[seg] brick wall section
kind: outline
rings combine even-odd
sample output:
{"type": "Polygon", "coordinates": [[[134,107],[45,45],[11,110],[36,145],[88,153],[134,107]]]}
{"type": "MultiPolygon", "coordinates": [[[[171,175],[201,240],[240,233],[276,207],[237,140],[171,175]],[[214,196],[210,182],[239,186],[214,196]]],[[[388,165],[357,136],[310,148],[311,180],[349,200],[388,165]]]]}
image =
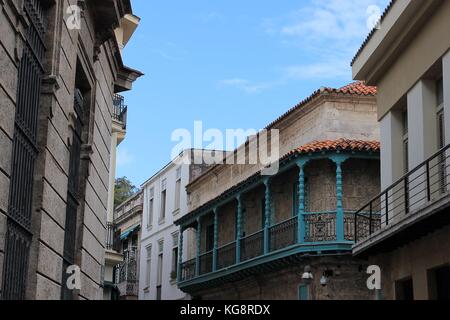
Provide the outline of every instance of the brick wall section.
{"type": "Polygon", "coordinates": [[[304,263],[293,266],[288,266],[278,270],[271,272],[249,276],[242,280],[222,285],[210,290],[197,292],[195,296],[200,297],[205,300],[298,300],[298,287],[305,282],[301,279],[305,265],[310,265],[314,278],[310,286],[310,299],[319,300],[367,300],[375,298],[373,292],[369,291],[366,286],[366,282],[368,275],[366,274],[367,262],[354,259],[348,255],[337,257],[319,257],[311,259],[305,259],[304,263]],[[320,285],[320,279],[323,273],[327,269],[333,271],[333,276],[330,277],[327,286],[320,285]]]}

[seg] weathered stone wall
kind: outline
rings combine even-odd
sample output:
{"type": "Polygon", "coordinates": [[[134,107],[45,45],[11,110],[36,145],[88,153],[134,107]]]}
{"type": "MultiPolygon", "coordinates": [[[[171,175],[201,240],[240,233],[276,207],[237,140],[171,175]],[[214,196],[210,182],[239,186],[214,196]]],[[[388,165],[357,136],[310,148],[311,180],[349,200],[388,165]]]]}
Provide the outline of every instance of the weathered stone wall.
{"type": "Polygon", "coordinates": [[[413,282],[414,300],[426,300],[431,299],[430,294],[428,276],[427,271],[450,264],[450,226],[446,226],[410,243],[392,251],[370,256],[369,260],[370,264],[378,265],[381,269],[382,298],[386,300],[396,300],[395,282],[403,279],[412,278],[413,282]]]}
{"type": "MultiPolygon", "coordinates": [[[[293,112],[280,122],[276,123],[272,129],[280,129],[280,157],[292,150],[315,140],[336,140],[340,138],[368,140],[379,140],[379,128],[376,113],[376,98],[363,96],[322,95],[293,112]]],[[[188,207],[191,211],[219,195],[261,169],[259,165],[224,165],[218,166],[195,181],[189,186],[187,191],[191,194],[191,201],[188,207]]],[[[241,145],[240,150],[246,147],[241,145]]],[[[246,153],[248,157],[248,147],[246,153]]]]}
{"type": "Polygon", "coordinates": [[[237,206],[236,200],[229,203],[219,208],[219,214],[218,235],[219,233],[218,242],[219,247],[229,244],[235,240],[235,233],[237,206]]]}
{"type": "Polygon", "coordinates": [[[278,270],[261,274],[256,274],[249,276],[242,280],[222,285],[218,287],[198,292],[193,296],[206,300],[298,300],[299,294],[298,290],[300,285],[304,284],[302,277],[305,265],[310,265],[314,278],[309,288],[309,299],[314,300],[366,300],[373,299],[374,294],[367,289],[366,282],[368,275],[366,274],[367,262],[354,259],[349,255],[336,257],[323,257],[305,258],[303,262],[293,266],[288,266],[278,270]],[[320,278],[325,270],[333,271],[333,275],[328,278],[329,280],[326,286],[320,285],[320,278]]]}
{"type": "Polygon", "coordinates": [[[307,197],[306,198],[306,209],[308,212],[312,212],[335,211],[337,202],[336,193],[336,166],[330,159],[322,159],[320,160],[312,161],[308,163],[305,169],[307,197]]]}
{"type": "MultiPolygon", "coordinates": [[[[294,208],[294,190],[297,191],[298,179],[298,170],[296,167],[274,178],[270,185],[271,187],[271,202],[272,206],[271,211],[272,215],[271,224],[279,223],[289,219],[295,215],[294,208]]],[[[295,194],[295,197],[298,198],[297,194],[295,194]]]]}
{"type": "Polygon", "coordinates": [[[262,184],[251,191],[247,193],[243,196],[243,230],[246,236],[254,234],[262,229],[263,221],[263,215],[262,215],[264,203],[263,202],[265,189],[262,184]]]}
{"type": "Polygon", "coordinates": [[[381,192],[380,169],[380,160],[356,159],[349,159],[342,165],[343,175],[343,207],[345,211],[356,211],[360,209],[381,192]]]}
{"type": "Polygon", "coordinates": [[[20,39],[16,39],[16,28],[13,21],[15,19],[13,11],[15,8],[2,2],[0,5],[0,34],[2,35],[0,39],[0,139],[0,296],[2,287],[3,275],[4,244],[6,229],[6,215],[8,208],[9,188],[11,164],[12,142],[14,130],[14,125],[16,98],[18,58],[15,49],[17,44],[24,43],[20,39]]]}
{"type": "MultiPolygon", "coordinates": [[[[93,15],[88,11],[83,14],[81,30],[69,30],[60,14],[67,11],[67,6],[77,4],[76,0],[57,1],[48,12],[47,49],[44,68],[46,74],[42,89],[38,139],[39,155],[36,165],[35,176],[32,230],[33,240],[30,254],[27,299],[59,299],[61,295],[64,236],[69,164],[69,142],[72,137],[70,126],[75,87],[82,86],[90,117],[84,135],[86,144],[83,153],[81,168],[81,188],[85,191],[78,211],[77,250],[76,262],[81,268],[81,290],[78,294],[80,299],[101,299],[101,266],[104,260],[106,209],[107,203],[111,132],[112,97],[116,72],[112,57],[111,44],[107,42],[96,51],[93,15]]],[[[13,135],[16,97],[18,57],[15,52],[20,52],[20,37],[18,32],[23,29],[11,5],[17,5],[17,1],[2,2],[0,4],[0,32],[2,36],[0,42],[0,175],[0,275],[3,267],[3,249],[11,163],[11,143],[13,135]]]]}

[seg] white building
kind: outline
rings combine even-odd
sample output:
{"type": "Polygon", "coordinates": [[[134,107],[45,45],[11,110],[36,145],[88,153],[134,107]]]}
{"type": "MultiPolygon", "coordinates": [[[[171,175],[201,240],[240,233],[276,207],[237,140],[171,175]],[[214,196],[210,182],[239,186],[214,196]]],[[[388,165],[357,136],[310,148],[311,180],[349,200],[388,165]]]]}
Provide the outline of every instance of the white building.
{"type": "MultiPolygon", "coordinates": [[[[149,179],[142,186],[144,197],[141,237],[141,245],[139,281],[139,300],[170,300],[189,299],[187,295],[177,288],[177,270],[179,258],[178,250],[179,244],[179,229],[173,222],[188,213],[188,197],[185,187],[191,181],[203,173],[210,166],[202,164],[179,164],[181,159],[187,157],[191,159],[194,152],[203,150],[186,150],[149,179]]],[[[185,231],[183,239],[183,262],[195,255],[193,246],[195,235],[185,231]]]]}

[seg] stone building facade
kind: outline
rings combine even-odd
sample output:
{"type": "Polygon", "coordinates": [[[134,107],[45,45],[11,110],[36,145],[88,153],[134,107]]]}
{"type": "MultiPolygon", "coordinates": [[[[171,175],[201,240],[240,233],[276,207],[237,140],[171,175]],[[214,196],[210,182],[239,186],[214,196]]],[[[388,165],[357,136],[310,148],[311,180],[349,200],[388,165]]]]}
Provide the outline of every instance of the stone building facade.
{"type": "MultiPolygon", "coordinates": [[[[247,164],[232,165],[218,164],[187,186],[190,212],[175,222],[180,225],[181,239],[186,232],[196,231],[195,255],[186,260],[181,259],[184,247],[180,247],[180,262],[178,273],[178,286],[195,298],[206,299],[367,299],[372,296],[366,286],[366,262],[352,257],[351,252],[355,227],[353,217],[356,210],[378,193],[380,188],[379,167],[379,131],[376,122],[376,89],[357,82],[339,89],[321,89],[269,125],[266,129],[278,129],[280,145],[279,171],[273,175],[263,175],[262,166],[247,164]]],[[[248,150],[251,141],[240,147],[248,150]]]]}
{"type": "MultiPolygon", "coordinates": [[[[381,287],[377,297],[390,300],[435,300],[450,300],[450,32],[450,1],[432,0],[426,1],[392,0],[381,19],[381,27],[370,34],[359,50],[352,63],[354,77],[379,88],[378,117],[381,129],[381,180],[382,192],[371,201],[361,207],[361,212],[369,210],[380,214],[365,223],[378,226],[370,229],[361,226],[357,232],[357,241],[353,250],[354,256],[365,258],[381,268],[381,287]]],[[[357,219],[368,220],[358,214],[357,219]]]]}
{"type": "Polygon", "coordinates": [[[114,93],[130,89],[133,81],[142,74],[123,65],[118,40],[113,30],[121,29],[124,16],[132,14],[130,0],[81,1],[71,0],[8,0],[0,2],[0,147],[0,293],[1,299],[100,299],[102,295],[104,255],[112,122],[114,93]],[[80,275],[80,286],[68,287],[66,283],[71,274],[80,275]]]}
{"type": "Polygon", "coordinates": [[[139,278],[140,252],[141,236],[143,205],[143,192],[141,190],[116,208],[114,212],[114,226],[120,236],[120,239],[118,248],[119,252],[123,257],[123,261],[119,264],[115,266],[114,275],[114,282],[117,287],[119,295],[119,299],[124,300],[135,300],[138,298],[139,278]]]}
{"type": "Polygon", "coordinates": [[[143,213],[141,231],[139,279],[139,300],[186,300],[190,297],[177,288],[176,281],[179,241],[183,241],[185,249],[183,255],[184,259],[192,255],[194,234],[186,232],[184,240],[179,238],[179,231],[174,222],[177,218],[184,216],[188,211],[188,199],[185,188],[188,183],[196,178],[209,168],[208,164],[193,163],[192,159],[198,154],[209,153],[210,151],[195,149],[187,149],[151,177],[142,185],[143,199],[143,213]]]}

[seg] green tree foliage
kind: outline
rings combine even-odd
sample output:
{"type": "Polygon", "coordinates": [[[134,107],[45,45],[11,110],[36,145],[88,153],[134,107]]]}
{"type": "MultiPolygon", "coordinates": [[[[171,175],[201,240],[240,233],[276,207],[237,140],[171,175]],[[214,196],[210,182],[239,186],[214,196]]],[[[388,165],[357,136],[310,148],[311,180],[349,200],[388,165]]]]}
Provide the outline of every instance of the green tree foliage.
{"type": "Polygon", "coordinates": [[[114,202],[114,206],[115,208],[121,204],[126,200],[135,194],[138,190],[127,177],[116,178],[115,183],[114,202]]]}

